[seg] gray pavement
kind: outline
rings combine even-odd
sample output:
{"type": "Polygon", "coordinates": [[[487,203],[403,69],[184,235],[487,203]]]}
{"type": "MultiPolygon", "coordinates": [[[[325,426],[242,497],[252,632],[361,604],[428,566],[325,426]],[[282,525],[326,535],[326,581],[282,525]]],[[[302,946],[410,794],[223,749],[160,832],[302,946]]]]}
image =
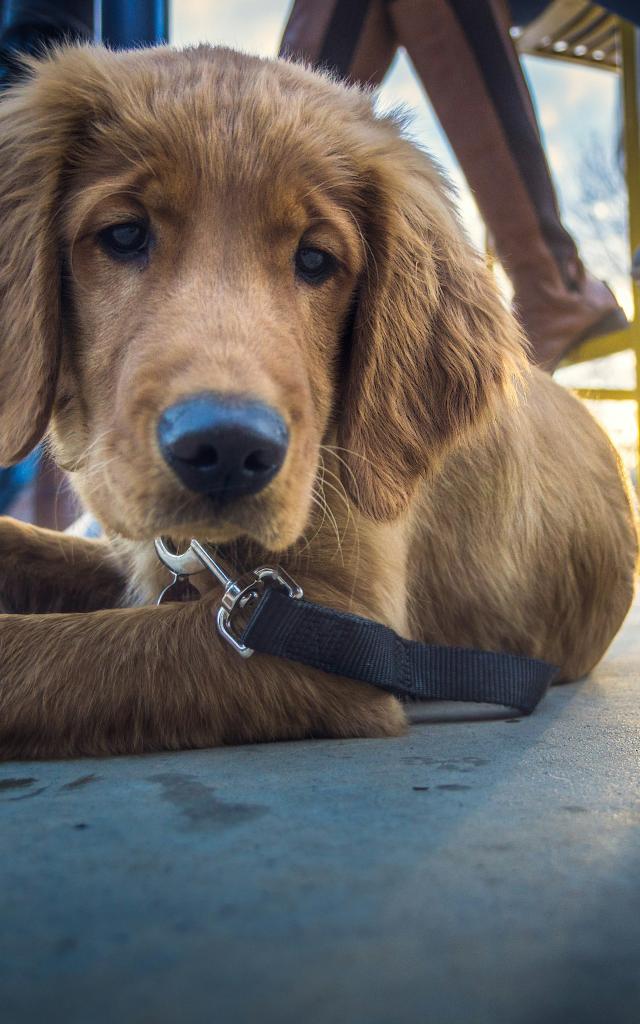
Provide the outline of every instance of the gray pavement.
{"type": "Polygon", "coordinates": [[[531,719],[448,721],[444,709],[417,708],[410,734],[399,740],[290,743],[131,758],[0,765],[0,1021],[4,1024],[246,1024],[610,1024],[639,1024],[640,1015],[640,616],[636,611],[605,661],[587,682],[554,689],[531,719]]]}

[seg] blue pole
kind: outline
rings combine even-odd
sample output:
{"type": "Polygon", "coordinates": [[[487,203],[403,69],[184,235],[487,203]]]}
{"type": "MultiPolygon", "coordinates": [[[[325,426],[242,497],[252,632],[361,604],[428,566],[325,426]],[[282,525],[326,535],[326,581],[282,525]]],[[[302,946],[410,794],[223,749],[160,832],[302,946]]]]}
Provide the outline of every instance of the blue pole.
{"type": "Polygon", "coordinates": [[[102,0],[101,9],[102,42],[114,48],[124,48],[145,45],[154,45],[169,41],[169,0],[102,0]]]}

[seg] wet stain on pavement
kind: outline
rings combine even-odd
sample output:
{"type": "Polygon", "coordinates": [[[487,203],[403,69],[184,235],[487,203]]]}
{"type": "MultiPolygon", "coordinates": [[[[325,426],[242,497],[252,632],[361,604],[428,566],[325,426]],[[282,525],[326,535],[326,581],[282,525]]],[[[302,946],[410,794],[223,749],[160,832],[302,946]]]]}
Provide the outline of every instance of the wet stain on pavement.
{"type": "Polygon", "coordinates": [[[403,763],[432,766],[439,770],[446,771],[468,773],[474,771],[475,769],[489,764],[488,760],[483,758],[472,756],[468,756],[460,758],[442,759],[437,759],[415,755],[416,756],[407,756],[402,758],[403,763]]]}
{"type": "Polygon", "coordinates": [[[438,770],[462,773],[468,773],[472,772],[477,768],[487,765],[489,763],[486,759],[472,756],[468,756],[459,759],[443,760],[437,762],[438,770]]]}
{"type": "Polygon", "coordinates": [[[161,785],[163,798],[177,808],[194,828],[209,825],[233,825],[253,820],[268,812],[268,808],[262,805],[223,801],[216,796],[214,789],[188,775],[177,775],[165,773],[149,777],[147,781],[161,785]]]}
{"type": "Polygon", "coordinates": [[[43,792],[48,788],[46,785],[35,789],[30,789],[26,792],[19,796],[13,796],[8,798],[5,802],[16,802],[24,800],[31,799],[43,793],[43,792]]]}
{"type": "Polygon", "coordinates": [[[88,774],[77,778],[68,783],[64,784],[61,788],[63,790],[72,790],[81,788],[95,781],[98,781],[100,777],[94,774],[88,774]]]}
{"type": "Polygon", "coordinates": [[[18,789],[28,787],[38,780],[32,777],[23,777],[21,778],[9,778],[0,780],[0,791],[12,789],[18,789]]]}

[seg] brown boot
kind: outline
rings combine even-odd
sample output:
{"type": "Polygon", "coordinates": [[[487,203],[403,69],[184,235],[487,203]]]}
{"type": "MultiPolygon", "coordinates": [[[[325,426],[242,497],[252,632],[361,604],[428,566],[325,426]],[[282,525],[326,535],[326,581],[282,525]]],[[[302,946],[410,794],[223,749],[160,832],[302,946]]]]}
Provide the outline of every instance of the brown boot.
{"type": "Polygon", "coordinates": [[[558,274],[555,278],[535,277],[535,271],[526,271],[520,279],[520,285],[514,298],[514,311],[524,328],[531,345],[533,360],[542,368],[552,373],[571,349],[588,339],[623,329],[628,326],[627,317],[608,285],[586,272],[582,264],[578,264],[574,288],[568,289],[558,274]]]}

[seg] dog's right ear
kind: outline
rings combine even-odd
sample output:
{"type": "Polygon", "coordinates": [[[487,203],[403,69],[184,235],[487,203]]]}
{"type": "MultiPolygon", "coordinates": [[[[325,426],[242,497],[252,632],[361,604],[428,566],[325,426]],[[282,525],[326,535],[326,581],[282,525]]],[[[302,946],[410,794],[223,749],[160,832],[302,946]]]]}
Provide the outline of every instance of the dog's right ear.
{"type": "Polygon", "coordinates": [[[40,440],[47,428],[54,395],[60,348],[60,273],[57,251],[55,204],[59,196],[59,182],[64,151],[54,125],[46,123],[37,101],[37,85],[32,81],[13,88],[0,103],[0,465],[8,465],[26,455],[40,440]]]}
{"type": "Polygon", "coordinates": [[[83,79],[96,63],[88,48],[72,47],[55,52],[43,61],[28,60],[28,79],[10,88],[0,100],[0,465],[10,465],[26,455],[41,439],[47,428],[54,398],[61,344],[61,285],[60,242],[57,232],[62,195],[62,178],[68,158],[69,141],[87,114],[88,90],[82,88],[83,79]]]}

